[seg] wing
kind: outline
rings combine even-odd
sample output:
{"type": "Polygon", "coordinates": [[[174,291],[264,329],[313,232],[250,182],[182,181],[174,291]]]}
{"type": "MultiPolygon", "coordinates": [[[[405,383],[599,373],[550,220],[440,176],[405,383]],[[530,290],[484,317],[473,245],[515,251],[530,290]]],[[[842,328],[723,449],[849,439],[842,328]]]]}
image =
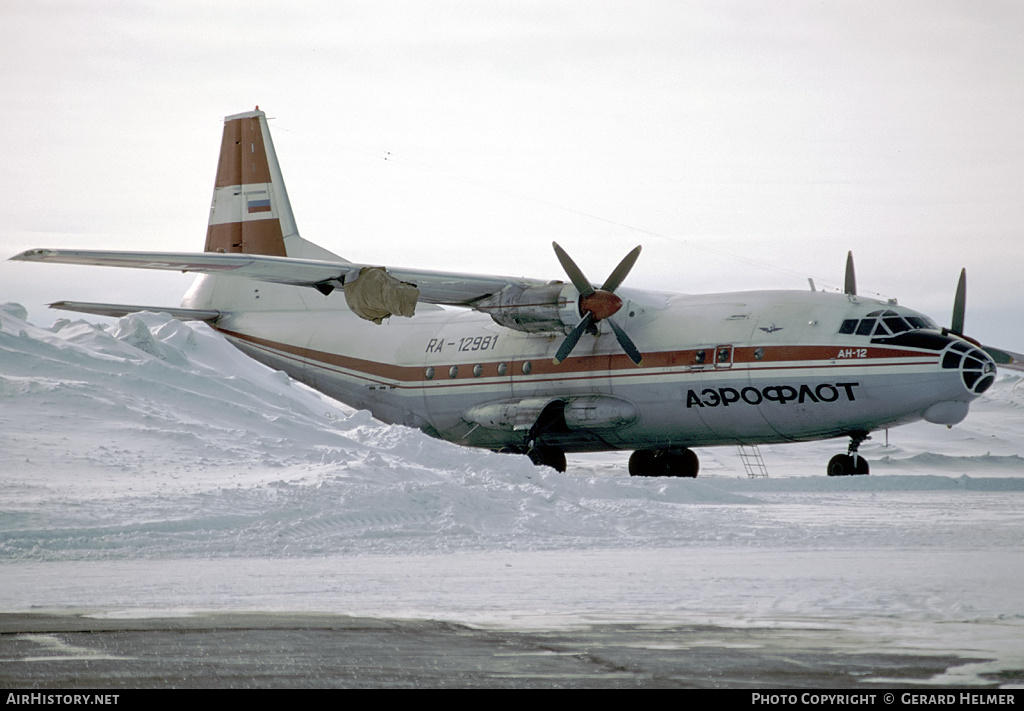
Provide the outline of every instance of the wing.
{"type": "MultiPolygon", "coordinates": [[[[326,295],[342,287],[348,308],[360,318],[379,324],[392,315],[413,317],[417,303],[468,307],[488,315],[497,324],[515,330],[532,333],[560,333],[569,335],[553,359],[556,365],[565,360],[585,332],[597,333],[594,325],[606,319],[622,349],[637,366],[642,364],[642,354],[623,329],[609,318],[621,308],[624,300],[613,293],[626,277],[640,254],[640,246],[629,252],[599,289],[589,283],[570,257],[554,242],[555,252],[570,278],[571,283],[522,278],[384,267],[353,263],[340,258],[329,260],[305,259],[246,253],[225,253],[139,252],[35,249],[23,252],[11,258],[20,261],[140,268],[245,278],[287,285],[311,287],[326,295]]],[[[126,305],[60,302],[53,307],[105,315],[117,315],[151,309],[126,305]]],[[[216,320],[220,311],[177,310],[183,319],[216,320]]],[[[668,301],[655,295],[654,308],[664,308],[668,301]]]]}
{"type": "MultiPolygon", "coordinates": [[[[282,284],[313,287],[324,293],[355,282],[363,269],[376,266],[342,261],[326,261],[239,253],[133,252],[82,250],[35,249],[23,252],[10,259],[21,261],[100,266],[110,266],[235,276],[282,284]]],[[[386,268],[387,274],[399,281],[415,286],[418,290],[417,300],[435,304],[473,307],[474,303],[499,292],[510,285],[526,287],[546,284],[543,280],[422,270],[386,268]]]]}

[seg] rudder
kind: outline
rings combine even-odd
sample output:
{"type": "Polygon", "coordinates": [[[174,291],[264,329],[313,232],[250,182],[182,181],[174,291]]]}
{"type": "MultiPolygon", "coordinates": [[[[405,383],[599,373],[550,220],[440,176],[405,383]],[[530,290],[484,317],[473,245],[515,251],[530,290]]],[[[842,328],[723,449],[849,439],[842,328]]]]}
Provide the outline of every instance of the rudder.
{"type": "Polygon", "coordinates": [[[226,117],[205,246],[207,252],[245,253],[287,257],[286,239],[297,235],[297,231],[264,113],[257,108],[253,111],[226,117]]]}

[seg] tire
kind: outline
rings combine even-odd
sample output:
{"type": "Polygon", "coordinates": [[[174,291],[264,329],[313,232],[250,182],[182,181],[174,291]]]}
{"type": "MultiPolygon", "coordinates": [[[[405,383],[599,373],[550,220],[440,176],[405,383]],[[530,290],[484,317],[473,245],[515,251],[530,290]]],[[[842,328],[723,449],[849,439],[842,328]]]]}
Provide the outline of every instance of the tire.
{"type": "Polygon", "coordinates": [[[856,456],[856,464],[853,456],[848,454],[840,454],[833,457],[829,462],[827,468],[827,476],[834,476],[867,475],[870,469],[868,461],[863,456],[856,456]]]}
{"type": "Polygon", "coordinates": [[[527,455],[536,466],[548,466],[563,474],[567,468],[567,461],[564,452],[553,447],[539,446],[535,446],[528,451],[527,455]]]}
{"type": "Polygon", "coordinates": [[[631,476],[642,476],[646,477],[657,476],[695,478],[699,470],[699,460],[696,454],[691,450],[684,448],[675,450],[637,450],[631,456],[629,462],[629,472],[631,476]]]}
{"type": "Polygon", "coordinates": [[[827,466],[827,476],[846,476],[852,473],[853,464],[850,455],[840,454],[831,458],[827,466]]]}
{"type": "Polygon", "coordinates": [[[628,469],[631,476],[640,477],[659,476],[657,469],[657,456],[658,452],[655,450],[636,450],[630,457],[628,465],[628,469]]]}
{"type": "Polygon", "coordinates": [[[664,452],[662,456],[665,461],[664,465],[668,476],[691,478],[696,478],[699,471],[699,460],[695,452],[689,449],[683,449],[664,452]]]}

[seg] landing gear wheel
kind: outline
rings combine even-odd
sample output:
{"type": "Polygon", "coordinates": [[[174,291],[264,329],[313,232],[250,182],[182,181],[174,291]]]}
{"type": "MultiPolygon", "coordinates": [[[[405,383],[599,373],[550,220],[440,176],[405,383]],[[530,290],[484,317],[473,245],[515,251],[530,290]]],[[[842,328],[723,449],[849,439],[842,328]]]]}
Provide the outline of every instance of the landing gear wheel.
{"type": "Polygon", "coordinates": [[[870,433],[866,431],[854,431],[849,434],[850,442],[847,454],[834,456],[829,462],[827,468],[827,476],[869,475],[869,463],[857,453],[861,443],[870,438],[870,433]]]}
{"type": "Polygon", "coordinates": [[[628,469],[631,476],[641,477],[661,475],[657,471],[656,459],[658,452],[655,450],[636,450],[630,457],[628,464],[628,469]]]}
{"type": "Polygon", "coordinates": [[[696,454],[692,450],[686,449],[668,451],[663,454],[663,458],[666,460],[665,464],[670,476],[692,478],[696,478],[699,471],[699,460],[696,454]]]}
{"type": "Polygon", "coordinates": [[[697,476],[699,469],[699,460],[696,454],[691,450],[683,448],[668,450],[637,450],[631,456],[629,462],[629,472],[631,476],[665,476],[693,478],[697,476]]]}
{"type": "Polygon", "coordinates": [[[528,450],[527,455],[536,466],[548,466],[559,472],[565,472],[567,468],[567,463],[565,455],[562,451],[552,447],[542,446],[534,446],[528,450]]]}
{"type": "Polygon", "coordinates": [[[840,454],[833,457],[828,463],[827,472],[828,476],[869,475],[869,466],[868,462],[864,457],[847,454],[840,454]]]}

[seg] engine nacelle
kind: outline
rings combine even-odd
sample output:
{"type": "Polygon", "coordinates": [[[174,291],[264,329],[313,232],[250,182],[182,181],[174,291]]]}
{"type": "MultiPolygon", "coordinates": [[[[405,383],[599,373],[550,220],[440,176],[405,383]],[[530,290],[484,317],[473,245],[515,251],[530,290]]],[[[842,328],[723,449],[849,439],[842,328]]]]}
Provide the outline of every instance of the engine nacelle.
{"type": "Polygon", "coordinates": [[[464,419],[489,429],[519,431],[529,430],[549,405],[559,403],[562,411],[559,418],[569,430],[604,430],[622,427],[633,423],[639,418],[639,411],[634,404],[622,398],[606,395],[589,395],[560,398],[546,397],[488,403],[470,408],[464,415],[464,419]]]}
{"type": "Polygon", "coordinates": [[[473,308],[489,315],[496,323],[515,330],[533,333],[548,332],[569,333],[579,322],[581,317],[578,311],[579,292],[569,283],[553,282],[539,286],[529,286],[518,284],[510,284],[498,292],[474,304],[473,308]]]}

